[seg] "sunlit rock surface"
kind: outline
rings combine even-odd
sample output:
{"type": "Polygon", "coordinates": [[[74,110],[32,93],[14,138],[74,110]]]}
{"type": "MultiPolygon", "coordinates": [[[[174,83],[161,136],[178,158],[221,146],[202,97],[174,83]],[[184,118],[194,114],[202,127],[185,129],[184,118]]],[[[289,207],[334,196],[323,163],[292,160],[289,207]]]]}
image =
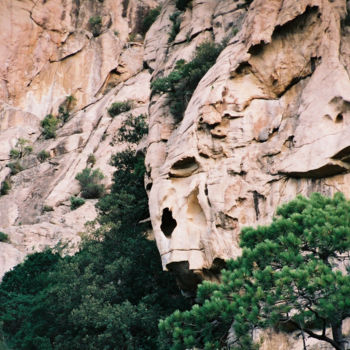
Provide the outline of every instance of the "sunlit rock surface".
{"type": "MultiPolygon", "coordinates": [[[[229,37],[228,46],[223,50],[216,63],[201,80],[189,103],[182,121],[178,124],[171,116],[166,95],[153,95],[150,104],[150,134],[146,160],[149,176],[148,183],[151,218],[155,236],[165,269],[181,270],[188,279],[215,278],[215,272],[226,259],[239,255],[239,233],[242,227],[270,223],[277,206],[290,200],[298,194],[308,195],[316,191],[328,195],[340,190],[350,197],[350,132],[349,29],[346,25],[346,1],[302,0],[255,0],[248,9],[244,1],[194,1],[183,14],[181,29],[172,44],[159,34],[170,29],[169,14],[175,11],[170,0],[158,20],[146,37],[145,60],[155,70],[152,79],[169,74],[175,61],[181,58],[187,60],[193,55],[196,45],[210,38],[220,43],[223,37],[229,37]]],[[[189,288],[194,286],[188,281],[189,288]]]]}

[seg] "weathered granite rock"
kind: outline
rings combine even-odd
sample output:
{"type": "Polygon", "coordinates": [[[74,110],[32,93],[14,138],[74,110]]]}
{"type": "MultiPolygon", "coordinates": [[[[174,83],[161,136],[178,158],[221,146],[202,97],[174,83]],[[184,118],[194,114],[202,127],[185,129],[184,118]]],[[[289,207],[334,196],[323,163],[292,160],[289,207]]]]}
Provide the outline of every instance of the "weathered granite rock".
{"type": "Polygon", "coordinates": [[[193,55],[194,47],[184,39],[195,34],[195,40],[201,41],[209,30],[216,42],[228,35],[232,37],[215,64],[202,79],[189,102],[183,119],[179,124],[171,117],[166,96],[153,95],[150,106],[150,133],[146,162],[150,177],[148,182],[151,218],[155,236],[165,269],[175,269],[178,265],[189,278],[211,277],[222,261],[237,256],[240,251],[238,244],[240,230],[243,226],[269,223],[278,205],[288,201],[298,194],[307,195],[316,191],[329,195],[341,190],[350,198],[350,126],[350,91],[348,49],[349,27],[345,25],[346,1],[304,0],[295,2],[291,0],[253,1],[248,10],[243,1],[192,1],[192,6],[183,13],[181,28],[173,43],[169,44],[162,40],[155,41],[153,35],[170,27],[166,17],[175,9],[170,2],[166,4],[160,17],[146,38],[145,58],[154,71],[153,79],[169,72],[169,63],[193,55]],[[234,33],[228,33],[233,27],[237,29],[234,33]]]}
{"type": "Polygon", "coordinates": [[[0,276],[31,252],[54,246],[60,242],[69,244],[73,252],[86,222],[95,219],[97,214],[94,206],[95,200],[89,200],[80,208],[71,212],[69,198],[80,193],[80,189],[75,176],[88,165],[88,155],[93,154],[97,160],[93,168],[99,168],[105,176],[104,183],[108,190],[114,170],[109,164],[110,156],[126,145],[117,144],[116,135],[121,123],[130,114],[147,114],[150,91],[150,73],[143,66],[144,49],[141,36],[141,42],[129,42],[129,33],[137,33],[147,11],[159,5],[160,1],[148,0],[115,1],[111,0],[98,1],[48,0],[33,1],[27,0],[3,0],[0,5],[0,105],[0,185],[6,180],[12,185],[8,194],[0,196],[0,230],[8,234],[10,242],[0,244],[0,276]],[[58,126],[55,139],[44,139],[40,122],[49,112],[58,117],[60,106],[68,109],[68,118],[58,126]],[[25,139],[33,151],[18,161],[23,170],[12,175],[8,164],[17,160],[10,158],[10,150],[16,147],[19,139],[25,139]],[[130,112],[112,118],[107,111],[112,102],[132,100],[133,108],[130,112]],[[49,158],[40,161],[37,156],[42,151],[48,152],[49,158]],[[96,28],[91,23],[91,18],[101,18],[96,28]],[[69,95],[72,101],[66,102],[69,95]]]}

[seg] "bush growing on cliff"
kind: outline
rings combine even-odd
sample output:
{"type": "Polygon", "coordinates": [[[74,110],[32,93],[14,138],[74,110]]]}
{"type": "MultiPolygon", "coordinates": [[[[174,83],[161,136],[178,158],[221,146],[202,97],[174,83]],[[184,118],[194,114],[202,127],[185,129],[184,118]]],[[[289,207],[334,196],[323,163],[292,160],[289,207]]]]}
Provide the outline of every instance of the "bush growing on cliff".
{"type": "Polygon", "coordinates": [[[102,20],[101,16],[91,16],[89,20],[89,25],[92,33],[95,38],[101,34],[102,24],[102,20]]]}
{"type": "Polygon", "coordinates": [[[49,114],[45,116],[45,117],[41,122],[40,124],[43,130],[42,132],[45,139],[55,138],[56,136],[56,131],[58,127],[59,121],[56,117],[51,114],[49,114]]]}
{"type": "Polygon", "coordinates": [[[100,198],[105,193],[105,189],[104,185],[100,183],[104,176],[99,169],[92,170],[91,168],[85,168],[82,172],[78,173],[75,178],[78,180],[81,188],[81,194],[83,198],[87,199],[100,198]]]}
{"type": "Polygon", "coordinates": [[[48,151],[44,150],[40,151],[37,155],[38,160],[41,162],[43,162],[50,157],[50,153],[48,151]]]}
{"type": "Polygon", "coordinates": [[[0,231],[0,242],[8,242],[8,238],[9,239],[7,234],[5,233],[0,231]]]}
{"type": "Polygon", "coordinates": [[[150,10],[149,11],[143,20],[142,25],[141,31],[144,36],[155,21],[159,15],[161,10],[161,6],[159,6],[155,8],[150,10]]]}
{"type": "Polygon", "coordinates": [[[120,142],[124,142],[135,143],[139,142],[142,138],[148,131],[148,127],[146,121],[146,116],[142,114],[138,116],[129,115],[125,120],[119,129],[117,140],[120,142]]]}
{"type": "Polygon", "coordinates": [[[191,97],[199,82],[208,70],[212,67],[223,48],[221,45],[209,42],[205,42],[198,46],[193,59],[187,63],[183,60],[176,61],[175,69],[166,77],[157,79],[151,83],[152,93],[168,93],[170,104],[170,111],[178,121],[183,118],[183,114],[191,97]]]}
{"type": "Polygon", "coordinates": [[[0,190],[0,195],[7,195],[9,192],[11,188],[11,184],[9,180],[6,180],[2,182],[0,190]]]}
{"type": "Polygon", "coordinates": [[[222,284],[206,282],[199,286],[197,295],[199,304],[194,306],[191,310],[182,313],[177,311],[159,324],[163,338],[164,349],[181,349],[197,347],[207,349],[216,349],[231,345],[230,349],[252,349],[256,347],[252,342],[253,329],[270,327],[280,330],[300,330],[303,337],[312,337],[328,343],[336,349],[345,350],[345,344],[342,329],[343,320],[350,315],[350,275],[349,263],[350,237],[350,203],[339,192],[331,199],[316,193],[308,199],[301,196],[277,209],[277,215],[270,226],[243,229],[241,237],[242,256],[234,260],[228,261],[227,269],[222,271],[222,284]],[[332,337],[326,333],[326,327],[332,327],[332,337]],[[226,344],[230,333],[230,344],[226,344]]]}
{"type": "Polygon", "coordinates": [[[70,204],[71,202],[70,208],[71,210],[75,210],[76,209],[84,204],[85,204],[85,200],[83,198],[77,197],[72,196],[71,198],[70,196],[70,204]]]}
{"type": "Polygon", "coordinates": [[[13,159],[20,159],[29,154],[33,151],[33,149],[31,145],[28,145],[29,141],[25,139],[21,138],[19,138],[16,144],[15,148],[11,149],[10,152],[10,158],[13,159]]]}
{"type": "Polygon", "coordinates": [[[112,104],[108,110],[108,112],[112,118],[119,114],[129,111],[132,107],[132,102],[128,100],[129,101],[120,102],[116,102],[112,104]]]}

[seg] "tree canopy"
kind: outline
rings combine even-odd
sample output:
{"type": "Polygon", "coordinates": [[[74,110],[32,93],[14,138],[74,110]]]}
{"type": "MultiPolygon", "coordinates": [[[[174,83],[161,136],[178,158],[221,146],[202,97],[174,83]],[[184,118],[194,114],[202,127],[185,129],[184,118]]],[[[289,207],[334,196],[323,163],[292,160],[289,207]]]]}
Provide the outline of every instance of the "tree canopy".
{"type": "Polygon", "coordinates": [[[195,347],[207,349],[254,349],[259,346],[253,343],[252,336],[255,329],[273,328],[283,331],[299,330],[304,341],[309,336],[331,344],[336,349],[341,350],[345,349],[345,341],[342,332],[343,319],[350,316],[350,282],[349,269],[350,231],[350,204],[340,192],[329,198],[316,193],[308,199],[300,196],[279,208],[271,225],[243,229],[241,235],[242,257],[227,262],[227,267],[222,273],[222,284],[204,282],[199,286],[197,296],[198,304],[194,305],[191,310],[182,312],[178,311],[159,323],[165,349],[182,349],[195,347]],[[327,330],[328,326],[332,330],[331,334],[327,330]]]}
{"type": "MultiPolygon", "coordinates": [[[[154,242],[147,239],[145,235],[147,224],[141,222],[149,217],[146,193],[144,189],[143,180],[145,169],[142,156],[136,156],[134,144],[129,144],[130,148],[115,155],[111,161],[116,167],[111,192],[99,200],[98,205],[100,212],[98,219],[100,228],[83,241],[78,252],[72,256],[61,257],[54,249],[29,255],[26,260],[5,275],[0,286],[0,343],[3,338],[11,349],[22,350],[45,350],[58,349],[62,350],[101,349],[153,350],[157,348],[158,320],[178,308],[182,309],[188,304],[180,294],[173,278],[167,273],[162,271],[159,254],[154,242]]],[[[126,122],[129,137],[136,142],[140,136],[140,130],[126,122]],[[132,129],[138,134],[131,137],[132,129]]]]}

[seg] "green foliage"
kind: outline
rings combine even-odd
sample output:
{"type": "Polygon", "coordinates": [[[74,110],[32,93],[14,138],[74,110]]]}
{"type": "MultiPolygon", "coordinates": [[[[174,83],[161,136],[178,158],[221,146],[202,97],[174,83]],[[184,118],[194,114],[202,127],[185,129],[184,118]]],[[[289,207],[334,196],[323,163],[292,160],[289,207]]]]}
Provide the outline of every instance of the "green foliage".
{"type": "Polygon", "coordinates": [[[227,269],[222,272],[222,284],[204,282],[199,286],[197,295],[199,304],[194,306],[189,312],[176,312],[160,323],[163,349],[179,349],[196,347],[207,349],[216,349],[225,346],[229,332],[236,334],[231,349],[252,349],[257,346],[252,343],[252,332],[256,327],[261,328],[273,327],[282,331],[287,329],[302,330],[304,334],[329,343],[336,349],[343,350],[342,322],[350,313],[350,284],[349,267],[345,273],[344,265],[348,264],[350,245],[350,203],[339,192],[331,199],[315,193],[308,199],[301,196],[277,209],[277,215],[270,226],[242,229],[241,239],[242,256],[234,260],[228,261],[227,269]],[[333,333],[331,337],[325,333],[326,327],[332,327],[333,333]],[[313,331],[314,328],[321,329],[322,333],[313,331]]]}
{"type": "Polygon", "coordinates": [[[172,25],[171,30],[169,34],[168,43],[169,43],[173,42],[180,30],[181,20],[181,11],[177,11],[170,15],[169,18],[172,23],[172,25]]]}
{"type": "Polygon", "coordinates": [[[79,197],[72,196],[71,198],[70,196],[70,204],[71,202],[70,209],[73,210],[74,210],[81,206],[85,203],[85,200],[83,198],[79,197]]]}
{"type": "Polygon", "coordinates": [[[59,121],[56,117],[51,114],[48,114],[41,122],[40,124],[43,129],[43,131],[42,132],[45,139],[55,138],[56,136],[56,131],[58,127],[59,121]]]}
{"type": "Polygon", "coordinates": [[[90,166],[94,166],[96,162],[96,158],[94,154],[92,153],[90,154],[89,155],[87,159],[87,163],[90,164],[92,165],[90,166]]]}
{"type": "Polygon", "coordinates": [[[176,61],[175,69],[166,77],[157,79],[151,83],[152,93],[168,93],[170,104],[170,111],[178,121],[183,118],[183,114],[191,97],[199,82],[205,74],[212,66],[215,62],[223,47],[214,43],[206,42],[197,47],[193,60],[187,63],[183,60],[176,61]]]}
{"type": "Polygon", "coordinates": [[[81,194],[83,198],[87,199],[100,198],[105,193],[105,189],[104,185],[100,183],[104,176],[99,169],[92,170],[91,168],[86,168],[81,172],[76,175],[75,179],[78,180],[81,188],[81,194]]]}
{"type": "Polygon", "coordinates": [[[43,151],[40,151],[37,155],[38,160],[41,162],[43,162],[50,157],[50,153],[45,150],[41,150],[43,151]]]}
{"type": "Polygon", "coordinates": [[[62,120],[64,124],[67,121],[70,116],[70,113],[74,107],[74,106],[76,102],[76,98],[72,95],[68,95],[70,96],[67,96],[63,103],[62,102],[58,109],[58,118],[62,120]]]}
{"type": "Polygon", "coordinates": [[[179,11],[184,11],[188,5],[193,0],[176,0],[176,6],[179,11]]]}
{"type": "Polygon", "coordinates": [[[159,15],[160,14],[161,6],[159,6],[155,8],[150,10],[149,11],[143,20],[141,28],[141,32],[144,36],[155,21],[159,15]]]}
{"type": "Polygon", "coordinates": [[[8,242],[8,235],[5,233],[0,231],[0,242],[8,242]]]}
{"type": "Polygon", "coordinates": [[[108,108],[108,112],[112,118],[119,114],[130,110],[132,107],[132,102],[128,100],[129,101],[121,102],[117,102],[113,103],[109,109],[108,108]]]}
{"type": "Polygon", "coordinates": [[[142,114],[138,116],[129,115],[125,120],[121,126],[119,130],[118,138],[116,139],[120,142],[138,143],[142,138],[148,131],[148,127],[146,121],[146,116],[142,114]]]}
{"type": "Polygon", "coordinates": [[[139,222],[149,217],[146,193],[143,186],[145,169],[142,157],[129,150],[114,155],[113,163],[116,167],[111,193],[100,199],[98,206],[100,213],[98,220],[101,227],[88,239],[84,240],[79,250],[75,255],[62,258],[52,250],[28,256],[25,262],[6,274],[0,287],[0,326],[2,322],[5,339],[12,348],[17,350],[40,349],[80,350],[113,349],[157,350],[157,324],[160,317],[164,317],[176,309],[183,309],[187,304],[178,293],[176,285],[169,274],[162,271],[158,252],[154,242],[147,239],[144,233],[147,225],[139,222]]]}
{"type": "Polygon", "coordinates": [[[92,33],[95,38],[101,34],[102,24],[102,20],[101,16],[91,16],[89,20],[89,25],[92,33]]]}
{"type": "Polygon", "coordinates": [[[16,144],[15,148],[11,149],[10,152],[10,158],[13,159],[20,159],[29,154],[33,151],[33,150],[32,146],[28,145],[29,141],[25,139],[21,138],[19,138],[16,144]]]}
{"type": "Polygon", "coordinates": [[[49,212],[54,210],[52,206],[44,205],[42,209],[42,212],[49,212]]]}
{"type": "Polygon", "coordinates": [[[14,162],[12,162],[7,164],[7,167],[9,167],[11,171],[11,175],[15,175],[25,169],[23,167],[18,160],[14,162]]]}
{"type": "Polygon", "coordinates": [[[11,188],[11,184],[9,180],[6,180],[2,182],[0,190],[0,195],[7,195],[9,192],[11,188]]]}

